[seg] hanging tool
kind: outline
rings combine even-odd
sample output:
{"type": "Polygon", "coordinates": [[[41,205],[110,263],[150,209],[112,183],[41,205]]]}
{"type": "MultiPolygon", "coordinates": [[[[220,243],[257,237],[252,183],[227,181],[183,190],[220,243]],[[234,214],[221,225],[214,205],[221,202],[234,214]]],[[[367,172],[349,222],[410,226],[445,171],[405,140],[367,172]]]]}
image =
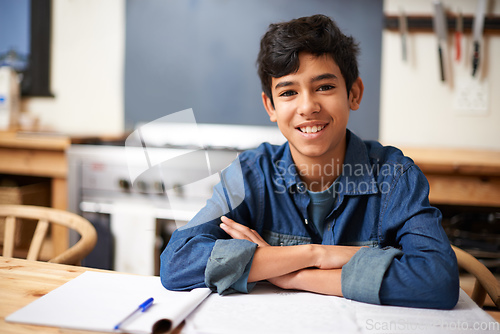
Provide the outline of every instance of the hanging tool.
{"type": "Polygon", "coordinates": [[[434,1],[434,9],[435,11],[433,23],[434,23],[434,30],[437,36],[438,40],[438,49],[439,61],[440,67],[441,81],[445,81],[445,69],[444,56],[443,54],[446,47],[447,41],[447,22],[442,3],[441,1],[434,1]]]}
{"type": "Polygon", "coordinates": [[[402,60],[406,62],[407,60],[407,39],[408,27],[407,18],[403,10],[401,8],[400,10],[399,21],[399,25],[401,37],[402,55],[402,60]]]}
{"type": "Polygon", "coordinates": [[[484,21],[486,10],[487,0],[479,0],[477,5],[476,12],[474,19],[473,28],[473,50],[474,48],[472,63],[472,76],[474,77],[477,72],[480,60],[480,46],[484,25],[484,21]]]}
{"type": "Polygon", "coordinates": [[[457,15],[456,19],[455,36],[456,56],[456,61],[459,62],[461,58],[461,43],[463,32],[463,17],[462,13],[459,9],[457,15]]]}

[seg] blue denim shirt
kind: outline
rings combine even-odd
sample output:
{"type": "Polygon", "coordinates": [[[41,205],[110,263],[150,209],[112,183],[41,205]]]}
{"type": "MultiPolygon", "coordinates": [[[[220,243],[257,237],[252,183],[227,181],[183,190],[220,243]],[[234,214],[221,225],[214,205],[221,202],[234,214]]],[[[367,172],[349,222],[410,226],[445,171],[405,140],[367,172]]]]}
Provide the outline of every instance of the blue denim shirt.
{"type": "Polygon", "coordinates": [[[305,184],[301,180],[294,165],[288,143],[281,146],[275,146],[265,143],[254,149],[242,153],[234,164],[223,171],[220,183],[215,187],[213,196],[202,210],[185,227],[175,231],[161,257],[161,281],[168,290],[184,290],[207,286],[221,294],[237,291],[247,293],[254,285],[247,282],[253,256],[257,245],[249,241],[232,239],[219,227],[221,215],[225,214],[235,221],[255,229],[270,245],[283,246],[313,243],[328,245],[366,245],[342,269],[341,284],[344,297],[368,303],[447,309],[454,307],[458,300],[459,282],[456,258],[442,227],[440,210],[430,206],[428,198],[429,188],[426,178],[412,160],[393,147],[385,147],[374,141],[364,141],[347,130],[347,145],[342,174],[336,179],[335,202],[325,220],[323,236],[318,233],[309,220],[307,207],[310,201],[305,184]],[[244,184],[238,192],[237,179],[242,179],[244,184]],[[239,197],[238,206],[230,206],[239,197]]]}

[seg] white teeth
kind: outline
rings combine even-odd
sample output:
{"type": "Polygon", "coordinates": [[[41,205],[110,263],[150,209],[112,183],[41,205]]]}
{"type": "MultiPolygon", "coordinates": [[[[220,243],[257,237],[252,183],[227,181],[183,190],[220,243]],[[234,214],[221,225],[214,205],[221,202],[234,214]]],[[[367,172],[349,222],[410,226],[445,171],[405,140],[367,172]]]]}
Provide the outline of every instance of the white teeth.
{"type": "Polygon", "coordinates": [[[326,126],[322,125],[315,126],[317,125],[310,127],[311,126],[304,127],[300,127],[300,130],[304,133],[315,133],[320,131],[326,126]]]}

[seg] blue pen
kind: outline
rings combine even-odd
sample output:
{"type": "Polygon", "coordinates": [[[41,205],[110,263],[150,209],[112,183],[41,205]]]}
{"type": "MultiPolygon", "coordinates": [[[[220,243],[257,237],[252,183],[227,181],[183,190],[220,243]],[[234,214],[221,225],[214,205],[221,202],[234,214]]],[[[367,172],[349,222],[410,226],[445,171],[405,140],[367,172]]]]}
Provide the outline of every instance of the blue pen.
{"type": "Polygon", "coordinates": [[[135,314],[140,311],[140,312],[144,312],[151,307],[154,301],[154,299],[153,298],[149,298],[144,302],[135,310],[127,316],[120,322],[116,325],[115,324],[114,330],[118,330],[122,324],[130,318],[135,314]]]}

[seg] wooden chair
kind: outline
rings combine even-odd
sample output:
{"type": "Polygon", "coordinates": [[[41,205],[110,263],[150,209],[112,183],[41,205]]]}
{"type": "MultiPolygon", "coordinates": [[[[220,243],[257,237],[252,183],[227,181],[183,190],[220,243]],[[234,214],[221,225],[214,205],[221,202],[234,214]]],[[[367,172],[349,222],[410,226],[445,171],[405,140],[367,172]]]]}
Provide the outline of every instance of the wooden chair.
{"type": "Polygon", "coordinates": [[[473,275],[476,279],[471,297],[478,306],[483,307],[486,299],[486,293],[490,296],[496,307],[500,308],[500,283],[491,272],[490,270],[474,257],[465,251],[455,246],[452,246],[457,258],[458,266],[473,275]]]}
{"type": "Polygon", "coordinates": [[[5,230],[2,256],[7,257],[13,257],[15,242],[15,237],[16,223],[23,223],[18,219],[28,219],[38,221],[26,258],[29,260],[38,260],[43,242],[45,240],[49,224],[56,224],[64,226],[76,231],[80,234],[81,238],[77,243],[62,253],[49,260],[49,262],[65,264],[76,264],[93,250],[97,240],[97,234],[93,225],[86,219],[76,214],[61,210],[46,207],[22,205],[0,205],[0,217],[5,217],[5,230]]]}

